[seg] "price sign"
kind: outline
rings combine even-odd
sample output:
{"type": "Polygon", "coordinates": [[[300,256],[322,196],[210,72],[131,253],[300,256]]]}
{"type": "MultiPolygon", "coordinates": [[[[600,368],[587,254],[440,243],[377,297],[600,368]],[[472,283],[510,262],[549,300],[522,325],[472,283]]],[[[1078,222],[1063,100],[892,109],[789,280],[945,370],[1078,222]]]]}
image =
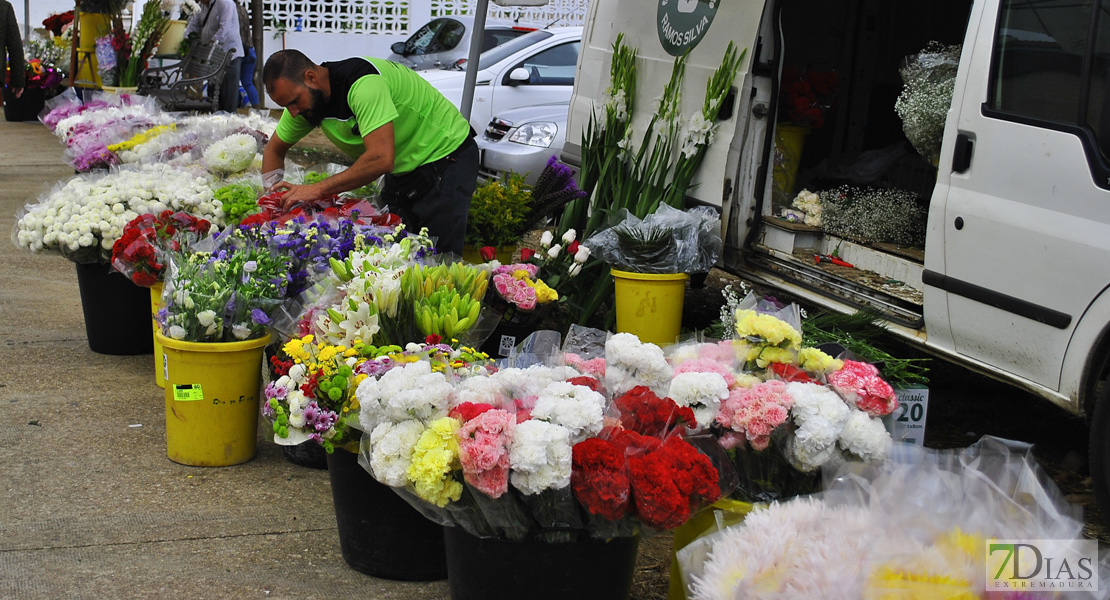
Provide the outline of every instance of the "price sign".
{"type": "Polygon", "coordinates": [[[174,384],[173,387],[174,400],[180,402],[186,402],[199,401],[204,399],[203,391],[200,384],[174,384]]]}
{"type": "Polygon", "coordinates": [[[929,390],[924,388],[895,389],[899,405],[895,411],[883,419],[885,425],[894,441],[911,444],[923,447],[929,390]]]}

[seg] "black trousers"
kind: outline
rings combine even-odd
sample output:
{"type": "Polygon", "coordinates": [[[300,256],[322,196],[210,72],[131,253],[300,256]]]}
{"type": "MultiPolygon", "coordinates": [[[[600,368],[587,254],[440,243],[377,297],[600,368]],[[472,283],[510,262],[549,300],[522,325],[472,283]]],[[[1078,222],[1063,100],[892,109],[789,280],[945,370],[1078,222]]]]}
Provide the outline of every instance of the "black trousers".
{"type": "Polygon", "coordinates": [[[478,148],[471,135],[450,155],[431,163],[426,164],[409,173],[401,175],[385,175],[383,197],[390,211],[400,216],[408,231],[417,232],[423,227],[427,227],[430,236],[436,239],[436,247],[442,253],[454,253],[461,256],[463,250],[469,206],[476,187],[479,158],[478,148]]]}

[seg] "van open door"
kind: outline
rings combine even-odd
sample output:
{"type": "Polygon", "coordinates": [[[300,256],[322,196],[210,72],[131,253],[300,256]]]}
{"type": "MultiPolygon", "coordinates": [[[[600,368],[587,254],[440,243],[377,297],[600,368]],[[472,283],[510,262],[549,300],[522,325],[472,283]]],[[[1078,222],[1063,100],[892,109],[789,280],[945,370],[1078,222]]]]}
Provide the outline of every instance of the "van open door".
{"type": "MultiPolygon", "coordinates": [[[[712,143],[688,193],[688,200],[724,209],[722,223],[728,223],[728,211],[738,189],[738,169],[741,155],[747,152],[744,139],[763,139],[748,128],[753,101],[750,77],[765,6],[765,0],[592,0],[588,14],[568,120],[568,128],[562,159],[572,165],[581,165],[582,138],[592,115],[604,105],[609,84],[612,48],[619,34],[624,33],[624,43],[636,50],[638,55],[634,109],[632,117],[633,139],[639,140],[651,121],[652,111],[670,77],[675,58],[688,50],[689,57],[681,90],[683,118],[701,109],[707,81],[720,64],[730,41],[746,53],[733,84],[733,91],[722,111],[712,143]]],[[[756,172],[754,165],[744,165],[747,172],[756,172]]]]}

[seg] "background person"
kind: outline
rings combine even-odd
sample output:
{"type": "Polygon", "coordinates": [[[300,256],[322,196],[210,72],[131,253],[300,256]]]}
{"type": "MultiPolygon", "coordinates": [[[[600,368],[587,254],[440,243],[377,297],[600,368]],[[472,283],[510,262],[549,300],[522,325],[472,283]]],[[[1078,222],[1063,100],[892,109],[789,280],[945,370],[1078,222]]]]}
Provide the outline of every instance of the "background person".
{"type": "Polygon", "coordinates": [[[247,104],[241,104],[241,107],[249,106],[256,109],[260,108],[259,97],[254,83],[254,79],[257,63],[257,55],[253,44],[252,27],[250,17],[242,2],[236,2],[240,35],[244,52],[240,70],[240,83],[246,95],[247,104]]]}
{"type": "MultiPolygon", "coordinates": [[[[25,83],[25,71],[26,65],[19,28],[14,9],[8,0],[0,0],[0,73],[8,73],[7,68],[11,68],[7,85],[15,98],[21,97],[25,83]]],[[[2,95],[0,95],[0,106],[4,105],[2,95]]]]}
{"type": "Polygon", "coordinates": [[[233,0],[199,0],[202,6],[200,11],[192,16],[186,28],[185,35],[196,32],[200,33],[200,42],[205,44],[216,42],[221,48],[230,52],[232,57],[220,86],[219,109],[226,112],[234,112],[238,107],[240,99],[239,92],[240,70],[243,54],[243,45],[240,35],[237,6],[233,0]]]}
{"type": "Polygon", "coordinates": [[[263,82],[270,98],[285,110],[263,153],[264,182],[273,191],[282,191],[283,206],[312,202],[327,195],[347,191],[366,185],[385,175],[383,197],[391,212],[398,214],[411,232],[426,226],[441,252],[462,253],[468,210],[477,182],[478,154],[473,132],[456,107],[417,73],[400,64],[378,58],[354,58],[317,65],[297,50],[282,50],[270,56],[263,68],[263,82]],[[288,149],[317,126],[341,150],[356,161],[342,172],[315,184],[295,185],[281,180],[288,149]]]}

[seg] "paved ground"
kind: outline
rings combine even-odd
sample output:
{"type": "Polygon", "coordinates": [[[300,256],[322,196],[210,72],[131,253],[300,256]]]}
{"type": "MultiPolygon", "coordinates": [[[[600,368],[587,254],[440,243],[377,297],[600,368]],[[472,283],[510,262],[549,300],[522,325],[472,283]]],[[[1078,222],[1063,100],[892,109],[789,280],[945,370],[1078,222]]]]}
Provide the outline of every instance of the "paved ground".
{"type": "MultiPolygon", "coordinates": [[[[447,583],[402,583],[371,578],[346,567],[340,553],[327,473],[288,463],[275,445],[259,436],[258,457],[242,466],[194,469],[167,460],[162,390],[154,385],[152,356],[118,357],[93,353],[88,349],[73,263],[55,255],[32,255],[10,243],[0,244],[0,454],[0,598],[362,598],[447,599],[447,583]]],[[[0,122],[0,230],[11,232],[20,206],[74,173],[62,161],[62,147],[41,124],[0,122]]]]}

